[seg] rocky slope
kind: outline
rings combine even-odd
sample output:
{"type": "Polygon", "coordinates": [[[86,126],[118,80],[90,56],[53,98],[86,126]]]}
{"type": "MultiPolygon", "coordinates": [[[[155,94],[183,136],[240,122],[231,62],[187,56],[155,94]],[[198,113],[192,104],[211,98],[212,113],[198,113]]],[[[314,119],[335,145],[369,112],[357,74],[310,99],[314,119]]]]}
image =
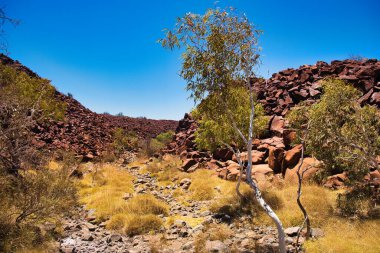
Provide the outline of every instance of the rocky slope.
{"type": "Polygon", "coordinates": [[[351,60],[337,61],[333,61],[329,64],[321,61],[312,66],[304,65],[297,69],[287,69],[274,74],[267,80],[260,80],[252,84],[254,88],[259,100],[264,106],[266,113],[270,115],[274,114],[284,116],[290,108],[302,101],[308,101],[311,103],[315,102],[319,97],[321,92],[320,80],[327,77],[339,78],[352,84],[361,91],[363,95],[360,99],[360,103],[365,104],[374,104],[380,107],[380,61],[373,59],[358,61],[351,60]]]}
{"type": "MultiPolygon", "coordinates": [[[[292,168],[299,162],[301,150],[300,146],[291,147],[290,143],[296,134],[286,129],[286,122],[284,118],[289,109],[302,101],[307,101],[310,105],[319,99],[321,92],[321,86],[320,81],[324,78],[330,77],[339,78],[352,84],[362,92],[362,97],[358,100],[362,104],[372,104],[380,108],[380,61],[372,60],[358,61],[349,60],[341,61],[334,61],[330,64],[319,62],[312,66],[304,65],[297,69],[288,69],[274,74],[267,80],[255,80],[253,86],[260,102],[264,107],[267,115],[272,115],[268,127],[269,136],[263,139],[255,139],[253,147],[253,156],[254,166],[253,171],[257,180],[265,182],[268,175],[286,173],[287,168],[292,168]]],[[[184,118],[180,121],[172,141],[164,152],[172,154],[179,154],[183,162],[182,170],[190,172],[200,167],[207,167],[216,171],[220,177],[231,180],[235,180],[239,172],[239,167],[231,151],[224,149],[218,150],[214,153],[198,151],[194,142],[195,136],[194,134],[198,126],[196,121],[189,114],[185,114],[184,118]]],[[[342,185],[344,175],[340,175],[327,182],[329,186],[334,188],[342,185]]],[[[376,172],[375,178],[380,178],[380,173],[376,172]]]]}
{"type": "MultiPolygon", "coordinates": [[[[142,138],[153,137],[162,132],[175,129],[178,123],[177,121],[169,120],[157,120],[142,118],[131,118],[131,117],[97,114],[86,108],[76,100],[57,91],[55,95],[57,99],[65,103],[66,105],[65,120],[60,122],[51,121],[37,126],[34,130],[36,138],[35,145],[40,148],[44,147],[52,150],[57,149],[69,150],[77,154],[90,158],[97,156],[107,149],[112,140],[112,131],[116,128],[122,128],[136,133],[142,138]]],[[[10,66],[31,76],[36,78],[40,78],[37,74],[17,61],[15,61],[0,53],[0,63],[10,66]]]]}

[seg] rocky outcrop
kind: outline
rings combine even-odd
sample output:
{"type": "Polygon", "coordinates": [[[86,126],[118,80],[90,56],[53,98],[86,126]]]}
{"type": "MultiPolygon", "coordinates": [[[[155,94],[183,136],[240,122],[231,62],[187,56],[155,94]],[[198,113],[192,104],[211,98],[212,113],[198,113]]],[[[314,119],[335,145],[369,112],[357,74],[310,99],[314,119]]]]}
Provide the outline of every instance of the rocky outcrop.
{"type": "Polygon", "coordinates": [[[373,104],[380,107],[380,61],[373,59],[358,61],[353,60],[333,61],[329,64],[325,62],[320,61],[313,65],[304,65],[297,69],[287,69],[274,74],[267,80],[255,80],[253,84],[256,93],[260,103],[264,106],[266,113],[270,115],[280,115],[284,116],[290,108],[302,101],[306,101],[311,104],[319,99],[321,92],[321,80],[327,77],[338,78],[352,84],[362,92],[362,96],[359,101],[362,104],[373,104]]]}
{"type": "MultiPolygon", "coordinates": [[[[285,176],[290,170],[288,178],[295,178],[295,168],[298,164],[301,156],[301,145],[292,147],[291,143],[296,137],[294,132],[286,128],[287,123],[284,117],[290,108],[302,101],[312,104],[320,99],[321,89],[321,80],[327,77],[339,78],[351,83],[362,92],[362,97],[358,100],[362,104],[372,104],[380,107],[379,99],[380,95],[380,62],[376,60],[366,60],[360,61],[347,60],[343,61],[334,61],[330,64],[319,62],[312,66],[304,65],[297,69],[288,69],[274,74],[267,80],[254,80],[253,85],[259,101],[264,107],[267,115],[272,115],[268,125],[268,131],[269,135],[265,138],[253,140],[253,160],[256,165],[265,165],[276,174],[281,173],[285,176]]],[[[216,171],[220,177],[229,180],[236,180],[240,172],[236,157],[227,149],[219,149],[212,153],[199,151],[194,142],[196,130],[198,126],[190,114],[186,114],[177,127],[175,136],[165,152],[175,154],[180,154],[181,158],[185,161],[183,170],[187,171],[190,164],[192,165],[190,171],[202,166],[216,171]]],[[[318,171],[318,167],[308,168],[307,179],[318,171]]],[[[341,179],[337,177],[330,179],[330,184],[337,185],[341,179]]],[[[243,162],[247,163],[247,154],[242,152],[243,162]]],[[[306,168],[307,160],[301,171],[306,168]]],[[[264,177],[260,174],[258,181],[264,177]]]]}
{"type": "MultiPolygon", "coordinates": [[[[95,113],[85,107],[73,98],[56,91],[55,95],[57,100],[62,101],[66,106],[65,117],[64,121],[55,121],[51,120],[40,124],[33,129],[35,136],[35,144],[37,148],[45,148],[50,150],[63,149],[61,150],[71,151],[88,159],[92,158],[99,155],[106,150],[113,141],[112,135],[114,128],[122,128],[128,131],[132,131],[137,134],[140,138],[148,138],[153,137],[162,132],[176,129],[178,121],[168,120],[157,120],[142,118],[134,118],[123,116],[115,116],[95,113]]],[[[21,64],[0,53],[0,63],[8,65],[33,77],[40,78],[37,74],[21,64]]]]}

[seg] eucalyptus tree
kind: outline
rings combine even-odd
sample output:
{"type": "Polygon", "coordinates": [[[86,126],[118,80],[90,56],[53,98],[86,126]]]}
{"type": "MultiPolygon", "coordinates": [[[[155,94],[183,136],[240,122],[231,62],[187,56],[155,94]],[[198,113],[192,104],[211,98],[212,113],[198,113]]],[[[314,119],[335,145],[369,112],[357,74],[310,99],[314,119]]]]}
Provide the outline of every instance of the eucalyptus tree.
{"type": "MultiPolygon", "coordinates": [[[[174,29],[165,31],[167,36],[159,41],[163,47],[170,49],[181,48],[185,49],[182,55],[182,68],[180,74],[187,83],[186,89],[191,93],[190,97],[197,103],[210,96],[218,98],[216,106],[214,119],[220,118],[213,123],[219,124],[223,118],[225,124],[223,127],[230,126],[243,143],[248,155],[248,163],[246,168],[240,158],[240,150],[234,145],[230,145],[232,140],[223,139],[224,145],[230,148],[235,154],[239,161],[241,171],[237,187],[238,195],[242,171],[246,170],[246,182],[253,190],[256,199],[260,205],[272,219],[276,225],[278,232],[280,252],[286,252],[285,235],[281,221],[273,210],[265,201],[257,184],[252,178],[252,143],[254,135],[255,103],[254,94],[250,79],[255,76],[255,69],[259,60],[259,53],[258,38],[261,32],[251,23],[245,15],[237,13],[234,8],[220,9],[209,9],[204,15],[189,13],[178,19],[174,29]],[[248,95],[248,110],[246,116],[248,124],[241,123],[235,113],[240,108],[232,107],[228,100],[230,87],[236,86],[236,82],[242,84],[248,95]],[[227,117],[220,117],[220,113],[225,114],[227,117]]],[[[242,99],[246,99],[242,93],[242,99]]]]}

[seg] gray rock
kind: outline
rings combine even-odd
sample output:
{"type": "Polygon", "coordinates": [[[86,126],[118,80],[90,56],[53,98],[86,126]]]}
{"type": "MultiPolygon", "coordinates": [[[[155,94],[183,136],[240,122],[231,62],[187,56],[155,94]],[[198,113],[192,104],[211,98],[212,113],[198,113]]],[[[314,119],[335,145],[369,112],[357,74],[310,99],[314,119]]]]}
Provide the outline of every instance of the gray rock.
{"type": "Polygon", "coordinates": [[[109,236],[107,240],[108,243],[115,242],[121,242],[122,240],[122,238],[120,234],[113,234],[109,236]]]}
{"type": "Polygon", "coordinates": [[[219,253],[226,252],[228,248],[224,243],[218,240],[214,241],[208,241],[210,240],[206,241],[205,248],[207,252],[215,253],[219,253]]]}
{"type": "Polygon", "coordinates": [[[90,231],[95,231],[98,227],[99,226],[90,223],[86,223],[85,225],[88,229],[90,231]]]}
{"type": "Polygon", "coordinates": [[[194,243],[193,241],[188,241],[190,242],[187,242],[184,244],[183,245],[181,248],[183,250],[190,250],[192,247],[193,249],[194,243]]]}
{"type": "Polygon", "coordinates": [[[252,245],[253,244],[252,239],[251,239],[245,238],[247,239],[242,240],[241,245],[241,247],[246,248],[250,248],[252,245]]]}
{"type": "Polygon", "coordinates": [[[301,228],[297,227],[288,227],[290,228],[286,228],[284,231],[286,235],[287,234],[289,236],[297,236],[298,232],[298,230],[301,228]]]}
{"type": "Polygon", "coordinates": [[[93,241],[94,239],[93,235],[88,231],[84,231],[81,236],[82,240],[87,241],[93,241]]]}
{"type": "Polygon", "coordinates": [[[185,178],[180,181],[180,185],[182,189],[186,190],[190,187],[191,183],[191,179],[187,178],[185,178]]]}

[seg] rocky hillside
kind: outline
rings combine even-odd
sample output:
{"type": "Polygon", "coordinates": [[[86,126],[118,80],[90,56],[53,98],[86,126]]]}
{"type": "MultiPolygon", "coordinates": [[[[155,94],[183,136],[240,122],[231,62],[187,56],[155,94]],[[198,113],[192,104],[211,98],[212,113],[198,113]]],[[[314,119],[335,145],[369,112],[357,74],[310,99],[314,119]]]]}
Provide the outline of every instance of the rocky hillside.
{"type": "MultiPolygon", "coordinates": [[[[37,147],[45,147],[49,149],[59,149],[70,150],[80,155],[90,158],[97,156],[107,149],[108,145],[112,142],[112,131],[116,128],[122,128],[137,133],[141,138],[152,137],[169,130],[174,130],[179,122],[171,120],[157,120],[142,118],[134,118],[122,116],[116,116],[100,114],[95,113],[85,107],[76,100],[57,91],[56,98],[66,104],[65,120],[60,122],[51,121],[41,125],[36,126],[34,130],[36,137],[35,143],[37,147]]],[[[20,71],[22,71],[33,77],[39,78],[39,76],[31,70],[20,63],[0,53],[0,63],[14,67],[20,71]]]]}
{"type": "MultiPolygon", "coordinates": [[[[306,101],[311,104],[319,99],[321,92],[321,86],[320,82],[323,78],[330,77],[339,78],[351,83],[363,93],[359,103],[364,104],[370,104],[377,105],[380,109],[380,61],[374,60],[357,61],[346,60],[344,61],[334,61],[329,64],[321,61],[312,66],[305,65],[297,69],[288,69],[274,74],[267,80],[257,80],[253,85],[260,101],[263,105],[267,115],[272,115],[268,127],[269,136],[263,139],[255,139],[253,149],[254,173],[265,180],[265,175],[281,173],[285,174],[287,168],[293,168],[300,160],[301,146],[292,147],[290,143],[296,134],[286,129],[286,123],[284,117],[290,108],[302,101],[306,101]]],[[[199,151],[194,142],[197,123],[189,114],[185,114],[184,118],[180,120],[173,140],[167,147],[166,153],[179,154],[183,162],[182,170],[191,172],[202,166],[205,166],[216,171],[221,178],[232,180],[236,179],[239,173],[239,166],[231,151],[224,149],[218,150],[214,153],[199,151]]],[[[328,182],[331,187],[338,187],[345,176],[341,175],[328,182]]],[[[243,153],[243,160],[247,160],[246,154],[243,153]]],[[[376,174],[379,178],[380,173],[376,174]]]]}
{"type": "Polygon", "coordinates": [[[333,61],[329,64],[321,61],[312,66],[304,65],[297,69],[287,69],[274,74],[267,80],[262,80],[258,81],[253,84],[259,100],[264,106],[267,114],[271,115],[275,114],[284,116],[291,107],[302,101],[309,101],[311,104],[319,98],[321,91],[320,80],[327,77],[332,77],[341,79],[352,84],[361,91],[363,95],[360,99],[360,103],[365,104],[375,104],[380,108],[380,61],[373,59],[359,61],[350,60],[338,61],[333,61]]]}

